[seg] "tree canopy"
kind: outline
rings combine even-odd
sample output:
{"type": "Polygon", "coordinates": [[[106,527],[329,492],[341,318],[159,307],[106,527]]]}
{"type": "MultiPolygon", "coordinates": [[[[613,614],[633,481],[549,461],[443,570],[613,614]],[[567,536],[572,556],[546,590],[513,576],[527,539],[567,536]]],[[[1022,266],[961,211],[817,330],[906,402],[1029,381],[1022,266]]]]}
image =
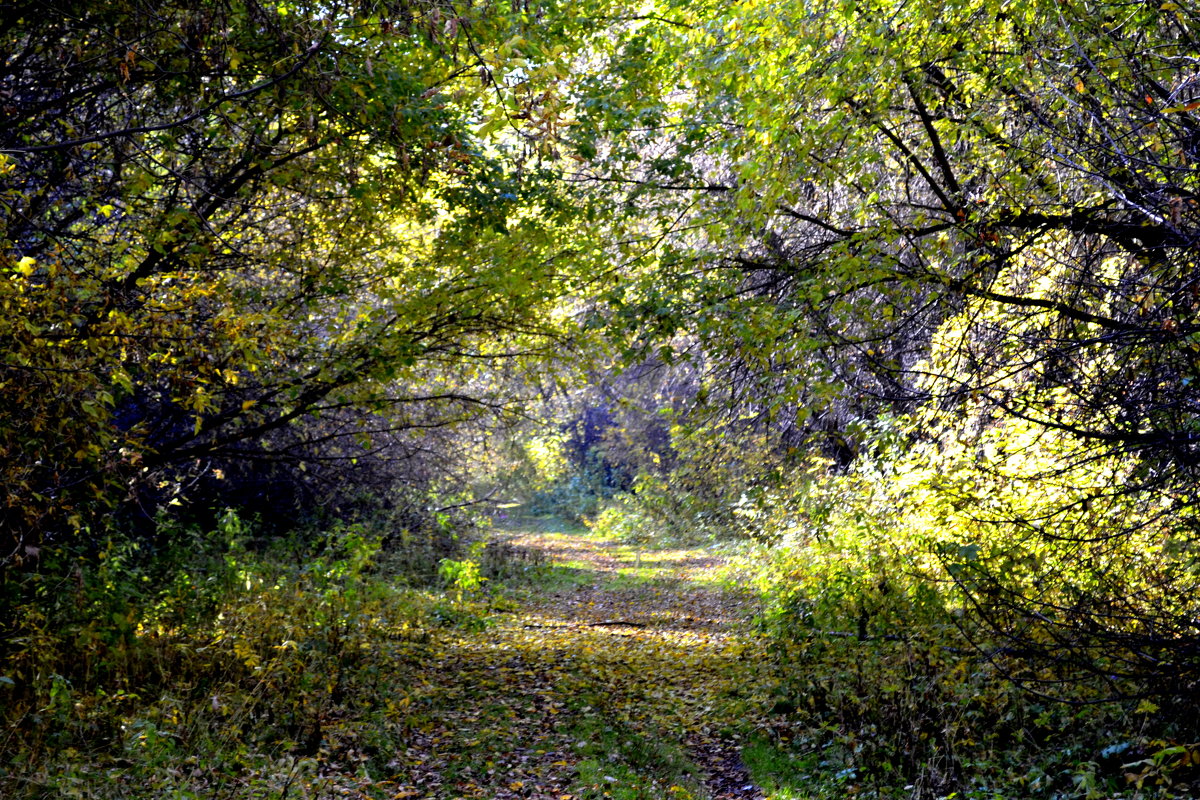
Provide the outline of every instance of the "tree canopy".
{"type": "Polygon", "coordinates": [[[950,3],[816,3],[665,4],[658,18],[631,32],[585,86],[574,142],[583,164],[571,178],[612,197],[612,238],[644,249],[631,279],[617,292],[612,319],[640,342],[658,342],[697,364],[738,419],[793,442],[821,434],[846,451],[847,431],[884,414],[908,414],[911,446],[943,475],[921,486],[951,503],[935,520],[965,548],[984,540],[1007,557],[1026,552],[1036,579],[1065,587],[1061,595],[1012,584],[999,564],[959,564],[962,584],[997,627],[1033,646],[1020,630],[1028,612],[1054,617],[1051,650],[1081,648],[1080,660],[1094,664],[1094,639],[1140,643],[1146,650],[1128,668],[1154,672],[1192,644],[1191,611],[1134,612],[1116,541],[1143,551],[1164,534],[1186,553],[1165,558],[1170,575],[1190,574],[1197,436],[1197,171],[1196,14],[1175,4],[1031,3],[1016,9],[970,0],[950,3]]]}
{"type": "Polygon", "coordinates": [[[430,4],[117,2],[16,6],[6,13],[4,168],[4,390],[10,411],[3,424],[6,566],[27,558],[51,532],[91,525],[90,512],[146,491],[149,505],[168,501],[174,489],[232,461],[349,459],[373,451],[368,438],[435,427],[509,405],[489,372],[500,357],[531,356],[555,341],[561,322],[548,308],[570,287],[573,266],[555,258],[564,204],[537,161],[546,128],[554,126],[552,95],[572,36],[585,37],[585,26],[564,17],[544,26],[529,12],[430,4]],[[489,133],[506,126],[516,133],[502,143],[489,133]],[[328,448],[357,435],[358,447],[328,448]]]}

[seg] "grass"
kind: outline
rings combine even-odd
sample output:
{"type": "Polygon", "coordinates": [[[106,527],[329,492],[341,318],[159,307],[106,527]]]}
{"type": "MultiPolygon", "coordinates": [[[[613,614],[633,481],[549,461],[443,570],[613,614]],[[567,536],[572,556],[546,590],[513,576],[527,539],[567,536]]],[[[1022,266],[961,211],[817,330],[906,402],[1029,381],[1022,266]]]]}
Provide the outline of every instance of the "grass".
{"type": "Polygon", "coordinates": [[[708,796],[697,768],[689,759],[682,745],[660,732],[653,738],[620,721],[590,713],[592,706],[585,704],[579,710],[578,720],[571,729],[571,735],[576,739],[575,754],[579,760],[577,782],[578,792],[582,798],[613,798],[617,800],[657,800],[664,797],[676,797],[683,800],[708,796]]]}
{"type": "MultiPolygon", "coordinates": [[[[756,739],[742,750],[742,757],[754,781],[773,800],[815,800],[821,796],[816,788],[822,781],[819,758],[816,754],[798,755],[762,739],[756,739]]],[[[845,788],[844,784],[838,787],[843,793],[835,796],[844,797],[845,788]]]]}
{"type": "Polygon", "coordinates": [[[567,532],[543,519],[526,531],[510,523],[499,546],[477,546],[446,575],[446,588],[408,588],[374,559],[355,557],[242,564],[243,581],[209,624],[167,631],[142,630],[93,657],[108,659],[110,680],[87,682],[84,672],[47,672],[38,701],[6,709],[8,726],[1,735],[0,796],[22,800],[64,797],[109,798],[212,797],[264,800],[292,798],[524,798],[709,800],[734,796],[752,782],[771,800],[944,797],[1162,798],[1189,796],[1194,747],[1128,732],[1142,723],[1121,709],[1037,704],[952,641],[951,632],[931,630],[928,641],[827,635],[802,628],[757,625],[760,603],[731,585],[723,561],[695,548],[641,551],[585,531],[567,532]]]}

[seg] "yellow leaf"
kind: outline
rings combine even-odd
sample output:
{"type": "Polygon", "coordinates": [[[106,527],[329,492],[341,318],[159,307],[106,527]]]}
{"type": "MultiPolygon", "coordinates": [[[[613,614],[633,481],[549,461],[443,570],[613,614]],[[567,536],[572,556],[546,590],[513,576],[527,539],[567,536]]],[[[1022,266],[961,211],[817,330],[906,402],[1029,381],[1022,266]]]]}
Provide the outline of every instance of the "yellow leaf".
{"type": "Polygon", "coordinates": [[[1074,87],[1077,92],[1084,93],[1086,89],[1081,77],[1077,77],[1075,81],[1074,87]]]}
{"type": "Polygon", "coordinates": [[[1200,100],[1192,102],[1182,105],[1162,109],[1162,113],[1175,113],[1200,109],[1200,100]]]}

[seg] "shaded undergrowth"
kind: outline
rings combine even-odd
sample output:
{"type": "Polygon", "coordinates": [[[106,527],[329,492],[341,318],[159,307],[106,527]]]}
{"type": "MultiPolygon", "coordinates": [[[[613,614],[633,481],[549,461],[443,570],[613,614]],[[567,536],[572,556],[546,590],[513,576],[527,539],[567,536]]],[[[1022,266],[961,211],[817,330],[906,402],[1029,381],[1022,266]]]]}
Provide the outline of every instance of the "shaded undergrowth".
{"type": "Polygon", "coordinates": [[[1187,797],[1197,748],[1148,734],[1154,709],[1044,702],[1020,691],[952,625],[902,629],[876,623],[837,631],[807,624],[803,587],[781,601],[777,584],[755,585],[754,556],[737,567],[711,550],[636,546],[542,520],[517,520],[441,563],[434,583],[422,583],[360,530],[345,530],[303,559],[231,554],[232,584],[211,621],[172,626],[140,624],[120,640],[82,651],[92,670],[69,671],[50,646],[80,648],[87,631],[48,632],[5,668],[0,796],[18,798],[464,798],[795,800],[850,797],[1187,797]]]}
{"type": "Polygon", "coordinates": [[[63,630],[36,629],[3,670],[4,730],[0,737],[0,794],[6,797],[378,797],[619,797],[711,798],[696,748],[735,753],[738,732],[722,726],[748,698],[737,684],[746,644],[729,633],[751,608],[716,589],[704,554],[638,554],[589,538],[581,530],[552,531],[508,530],[441,561],[435,583],[415,579],[406,554],[393,557],[362,529],[341,530],[322,547],[302,553],[252,554],[234,548],[224,559],[214,613],[179,625],[142,615],[110,640],[99,622],[63,630]]]}

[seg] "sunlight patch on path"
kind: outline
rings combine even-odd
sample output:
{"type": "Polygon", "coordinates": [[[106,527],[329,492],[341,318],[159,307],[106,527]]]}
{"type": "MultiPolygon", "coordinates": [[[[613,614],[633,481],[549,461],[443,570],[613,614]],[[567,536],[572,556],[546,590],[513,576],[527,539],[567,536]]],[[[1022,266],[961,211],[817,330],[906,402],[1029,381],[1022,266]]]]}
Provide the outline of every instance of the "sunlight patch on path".
{"type": "Polygon", "coordinates": [[[722,561],[698,550],[638,552],[582,534],[507,531],[504,541],[514,547],[539,551],[545,566],[521,595],[521,609],[499,618],[491,628],[437,639],[425,686],[414,687],[413,706],[428,709],[423,730],[414,730],[414,782],[403,789],[430,798],[675,798],[679,800],[727,800],[764,797],[748,780],[738,758],[737,736],[753,727],[752,710],[762,707],[753,684],[761,654],[756,641],[743,635],[752,607],[747,599],[717,586],[722,561]]]}

